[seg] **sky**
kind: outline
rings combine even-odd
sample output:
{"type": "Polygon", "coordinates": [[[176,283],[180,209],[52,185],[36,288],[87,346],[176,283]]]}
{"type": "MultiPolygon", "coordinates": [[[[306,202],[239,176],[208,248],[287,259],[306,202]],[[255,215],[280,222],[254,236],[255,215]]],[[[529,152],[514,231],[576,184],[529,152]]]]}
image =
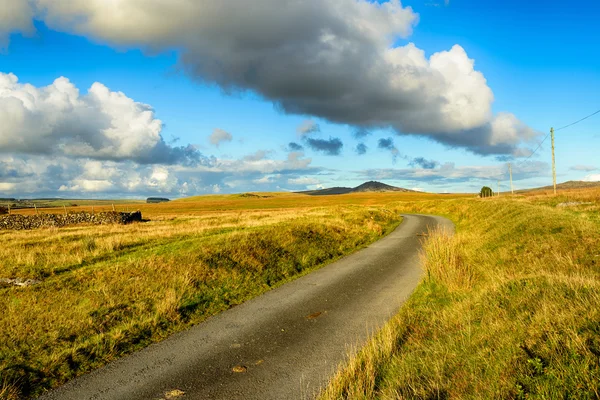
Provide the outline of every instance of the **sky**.
{"type": "MultiPolygon", "coordinates": [[[[440,0],[388,1],[346,0],[127,0],[0,0],[0,197],[140,198],[159,195],[172,198],[205,194],[257,191],[293,191],[340,186],[353,187],[370,180],[428,192],[477,192],[484,185],[508,190],[508,163],[512,164],[515,189],[549,185],[552,181],[550,139],[541,144],[551,127],[560,128],[600,109],[599,3],[595,1],[440,0]]],[[[557,180],[600,180],[600,114],[556,133],[557,180]]]]}

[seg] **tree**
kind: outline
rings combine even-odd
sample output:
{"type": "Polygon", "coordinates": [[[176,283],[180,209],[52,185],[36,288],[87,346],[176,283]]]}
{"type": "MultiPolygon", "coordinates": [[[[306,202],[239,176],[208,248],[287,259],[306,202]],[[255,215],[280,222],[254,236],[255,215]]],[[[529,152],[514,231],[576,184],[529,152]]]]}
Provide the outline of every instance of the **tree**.
{"type": "Polygon", "coordinates": [[[491,188],[486,186],[485,186],[481,189],[480,193],[480,197],[484,198],[493,196],[493,192],[491,188]]]}

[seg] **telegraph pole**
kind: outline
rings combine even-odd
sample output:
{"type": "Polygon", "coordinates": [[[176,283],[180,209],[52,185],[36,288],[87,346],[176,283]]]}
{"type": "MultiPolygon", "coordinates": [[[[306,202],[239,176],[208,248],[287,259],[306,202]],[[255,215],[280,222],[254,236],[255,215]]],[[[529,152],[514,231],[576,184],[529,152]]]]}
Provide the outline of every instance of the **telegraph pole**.
{"type": "Polygon", "coordinates": [[[556,174],[555,153],[555,139],[554,128],[551,128],[551,133],[552,159],[552,163],[553,179],[554,195],[558,194],[557,193],[556,184],[556,174]]]}
{"type": "Polygon", "coordinates": [[[498,197],[500,197],[500,180],[498,180],[498,197]]]}
{"type": "Polygon", "coordinates": [[[514,191],[512,175],[512,166],[510,162],[508,165],[509,169],[510,181],[511,194],[514,195],[514,191]]]}

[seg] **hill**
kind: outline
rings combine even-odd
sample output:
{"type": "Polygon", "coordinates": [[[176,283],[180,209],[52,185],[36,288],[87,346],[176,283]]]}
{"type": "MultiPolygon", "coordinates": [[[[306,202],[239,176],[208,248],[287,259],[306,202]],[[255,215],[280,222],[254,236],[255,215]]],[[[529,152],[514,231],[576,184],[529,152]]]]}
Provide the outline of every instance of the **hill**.
{"type": "MultiPolygon", "coordinates": [[[[591,188],[598,187],[600,186],[600,182],[575,181],[568,181],[566,182],[557,184],[557,188],[560,189],[574,189],[591,188]]],[[[550,185],[545,187],[539,188],[542,189],[553,189],[553,185],[550,185]]]]}
{"type": "MultiPolygon", "coordinates": [[[[582,189],[600,187],[600,182],[574,181],[569,181],[557,184],[557,190],[582,189]]],[[[517,190],[516,193],[522,193],[541,190],[554,190],[552,185],[542,187],[527,189],[517,190]]]]}
{"type": "Polygon", "coordinates": [[[412,190],[396,187],[379,182],[373,181],[369,181],[355,188],[354,188],[352,192],[408,192],[412,192],[412,190]]]}
{"type": "Polygon", "coordinates": [[[358,186],[354,188],[340,187],[336,187],[325,189],[309,191],[303,191],[297,193],[305,194],[313,196],[324,195],[336,195],[352,193],[377,192],[414,192],[411,190],[397,187],[374,181],[369,181],[358,186]]]}

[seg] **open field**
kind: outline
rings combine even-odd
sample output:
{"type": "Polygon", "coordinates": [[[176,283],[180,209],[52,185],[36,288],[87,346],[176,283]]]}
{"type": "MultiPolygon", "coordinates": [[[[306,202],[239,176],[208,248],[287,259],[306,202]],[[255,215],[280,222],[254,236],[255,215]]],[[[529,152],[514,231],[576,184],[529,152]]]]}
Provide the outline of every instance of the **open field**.
{"type": "MultiPolygon", "coordinates": [[[[12,201],[0,200],[0,206],[6,207],[9,206],[14,210],[27,209],[34,209],[35,205],[38,208],[48,208],[65,207],[74,208],[80,206],[101,206],[110,207],[114,204],[115,206],[125,204],[131,205],[138,204],[142,204],[147,203],[143,200],[111,200],[77,199],[36,199],[32,200],[16,200],[12,201]]],[[[53,210],[53,212],[60,212],[56,210],[53,210]]]]}
{"type": "MultiPolygon", "coordinates": [[[[0,232],[0,276],[39,279],[43,283],[27,288],[0,288],[0,398],[28,397],[165,337],[375,241],[399,224],[398,212],[418,212],[449,216],[457,225],[457,235],[452,238],[433,232],[427,248],[427,277],[397,318],[332,382],[323,398],[429,398],[534,397],[539,394],[554,399],[562,387],[565,393],[583,393],[594,399],[598,394],[600,342],[599,335],[600,189],[562,191],[556,198],[543,191],[481,200],[471,195],[436,195],[417,193],[371,193],[315,197],[296,194],[266,194],[198,197],[161,204],[120,204],[116,210],[139,209],[152,222],[125,226],[76,227],[25,232],[0,232]],[[559,203],[576,201],[584,204],[557,208],[559,203]]],[[[95,207],[96,211],[113,209],[108,205],[95,207]]],[[[67,210],[91,210],[91,205],[67,210]]]]}
{"type": "Polygon", "coordinates": [[[403,309],[353,360],[343,367],[321,395],[321,399],[468,399],[495,398],[536,399],[598,399],[600,393],[600,188],[562,191],[555,197],[542,190],[511,198],[507,196],[482,200],[423,201],[397,204],[398,209],[407,212],[433,213],[448,216],[456,223],[457,233],[453,238],[441,232],[431,232],[424,254],[426,277],[403,309]],[[563,202],[581,202],[585,204],[556,207],[563,202]]]}
{"type": "MultiPolygon", "coordinates": [[[[117,209],[140,209],[151,222],[124,226],[79,226],[67,228],[0,232],[0,277],[41,280],[39,285],[24,288],[8,287],[0,288],[0,376],[0,398],[17,398],[31,396],[176,332],[373,242],[392,230],[401,220],[386,204],[403,199],[416,200],[415,194],[363,194],[317,198],[294,194],[269,194],[265,197],[243,196],[210,196],[160,204],[120,205],[117,209]]],[[[91,207],[70,207],[69,211],[87,210],[91,207]]],[[[95,206],[96,212],[113,208],[95,206]]],[[[18,210],[24,214],[31,214],[33,210],[18,210]]],[[[436,198],[433,194],[422,198],[436,198]]]]}

